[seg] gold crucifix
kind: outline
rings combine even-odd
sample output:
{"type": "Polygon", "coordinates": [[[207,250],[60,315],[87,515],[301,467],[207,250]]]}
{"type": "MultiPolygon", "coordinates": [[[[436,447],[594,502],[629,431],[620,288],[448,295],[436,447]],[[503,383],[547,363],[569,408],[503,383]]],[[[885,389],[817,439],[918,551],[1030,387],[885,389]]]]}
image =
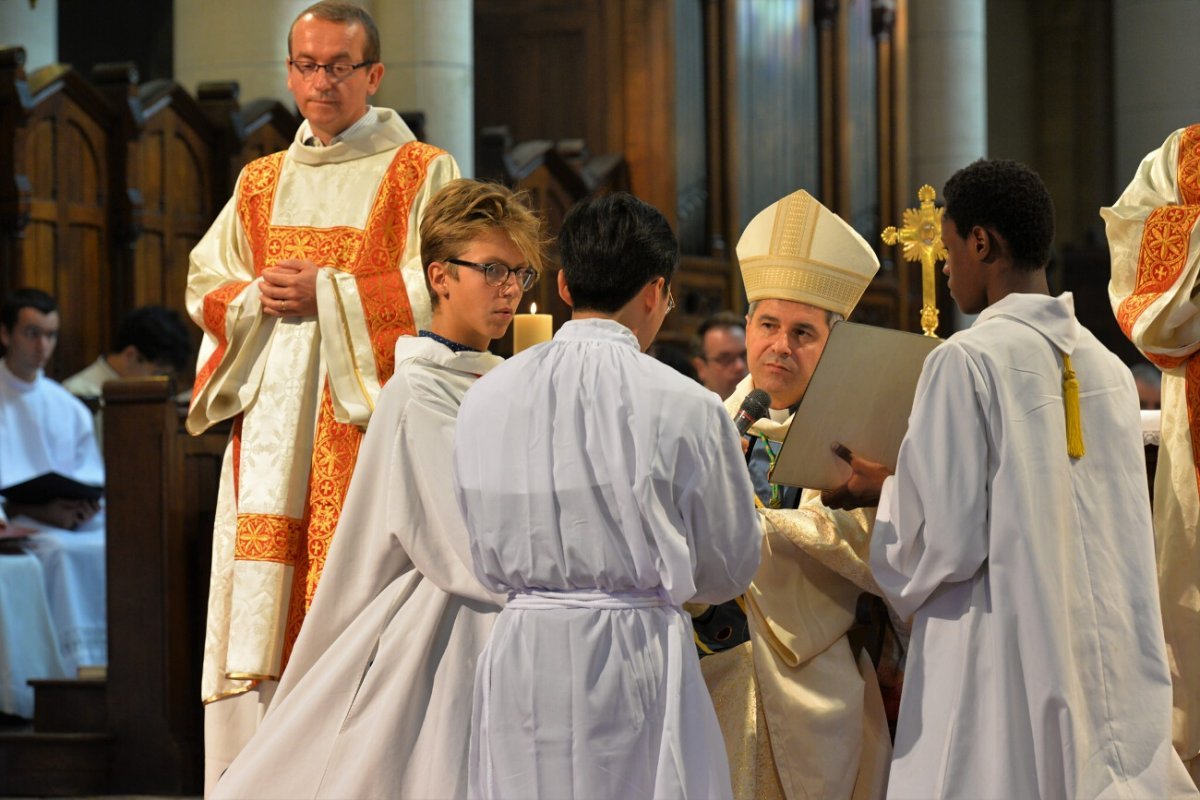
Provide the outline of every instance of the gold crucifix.
{"type": "Polygon", "coordinates": [[[935,191],[930,185],[923,185],[917,194],[921,203],[919,209],[906,209],[903,213],[903,227],[899,229],[889,225],[882,233],[882,239],[887,245],[903,244],[903,257],[910,262],[920,261],[922,265],[922,279],[923,301],[921,313],[921,326],[925,336],[936,337],[938,322],[935,288],[935,266],[938,261],[945,259],[947,252],[941,237],[941,224],[943,209],[934,206],[935,191]]]}

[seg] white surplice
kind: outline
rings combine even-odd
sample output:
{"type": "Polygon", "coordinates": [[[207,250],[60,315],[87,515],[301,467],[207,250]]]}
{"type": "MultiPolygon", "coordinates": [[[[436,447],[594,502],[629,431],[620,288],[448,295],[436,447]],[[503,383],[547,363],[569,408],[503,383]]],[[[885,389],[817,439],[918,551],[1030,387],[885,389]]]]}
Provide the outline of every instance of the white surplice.
{"type": "Polygon", "coordinates": [[[462,798],[465,794],[474,666],[504,599],[485,590],[472,573],[466,533],[452,492],[451,465],[455,421],[462,395],[475,380],[501,360],[487,352],[456,352],[428,337],[401,337],[396,346],[396,373],[382,392],[363,445],[326,569],[288,668],[257,733],[219,781],[212,798],[462,798]]]}
{"type": "Polygon", "coordinates": [[[593,319],[567,322],[551,342],[520,353],[479,381],[463,400],[455,451],[456,489],[469,532],[476,574],[489,590],[511,593],[477,669],[470,767],[470,796],[483,798],[730,797],[730,780],[719,727],[697,663],[690,618],[679,608],[684,601],[722,602],[744,591],[758,566],[761,534],[738,437],[717,396],[641,352],[631,330],[612,320],[593,319]]]}
{"type": "Polygon", "coordinates": [[[0,712],[27,718],[33,718],[34,704],[33,688],[26,682],[31,679],[66,678],[73,677],[63,664],[45,590],[44,572],[37,557],[26,553],[0,553],[0,712]]]}
{"type": "Polygon", "coordinates": [[[872,539],[871,562],[877,582],[901,617],[914,619],[888,794],[892,798],[1158,798],[1197,795],[1170,741],[1171,692],[1156,585],[1154,551],[1136,391],[1129,370],[1074,319],[1073,298],[1013,293],[982,312],[971,328],[948,339],[925,362],[895,476],[886,481],[872,539]],[[1072,460],[1067,453],[1063,396],[1062,352],[1070,355],[1078,379],[1085,455],[1072,460]]]}
{"type": "MultiPolygon", "coordinates": [[[[32,383],[15,376],[0,359],[0,487],[10,486],[52,471],[85,484],[104,484],[104,467],[94,435],[92,418],[86,407],[60,385],[40,373],[32,383]]],[[[102,511],[75,531],[64,531],[26,517],[10,515],[12,523],[39,530],[24,542],[23,548],[37,557],[41,565],[46,598],[56,631],[61,660],[68,675],[74,675],[78,666],[107,664],[104,515],[102,511]]]]}

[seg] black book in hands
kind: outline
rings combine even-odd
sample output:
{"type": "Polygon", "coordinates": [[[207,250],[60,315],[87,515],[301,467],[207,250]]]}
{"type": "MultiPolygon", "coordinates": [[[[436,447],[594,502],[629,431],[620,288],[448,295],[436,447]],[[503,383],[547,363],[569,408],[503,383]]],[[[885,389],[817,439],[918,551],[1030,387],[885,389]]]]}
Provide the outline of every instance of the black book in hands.
{"type": "Polygon", "coordinates": [[[103,487],[80,482],[55,472],[48,472],[17,484],[0,489],[0,493],[9,503],[21,505],[41,505],[57,499],[88,500],[99,500],[103,494],[103,487]]]}

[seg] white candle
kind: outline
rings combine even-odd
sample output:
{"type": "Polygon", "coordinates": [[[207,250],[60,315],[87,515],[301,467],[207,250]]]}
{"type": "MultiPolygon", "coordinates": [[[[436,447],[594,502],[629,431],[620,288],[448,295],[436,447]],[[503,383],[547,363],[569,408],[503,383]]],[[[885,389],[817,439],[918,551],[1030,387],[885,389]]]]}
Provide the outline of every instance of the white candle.
{"type": "Polygon", "coordinates": [[[552,316],[548,314],[536,314],[536,303],[530,303],[530,314],[515,314],[513,326],[513,355],[529,347],[548,341],[552,338],[552,316]]]}

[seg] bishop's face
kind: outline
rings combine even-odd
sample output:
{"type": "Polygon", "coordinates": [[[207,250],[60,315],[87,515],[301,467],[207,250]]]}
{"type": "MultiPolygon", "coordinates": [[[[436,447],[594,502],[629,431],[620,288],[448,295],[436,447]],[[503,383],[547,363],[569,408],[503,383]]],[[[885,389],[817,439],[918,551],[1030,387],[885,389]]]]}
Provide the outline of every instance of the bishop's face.
{"type": "Polygon", "coordinates": [[[772,409],[785,409],[796,405],[802,398],[828,338],[830,330],[826,311],[804,303],[776,299],[760,300],[755,306],[753,314],[747,318],[746,349],[754,386],[769,392],[772,409]]]}

